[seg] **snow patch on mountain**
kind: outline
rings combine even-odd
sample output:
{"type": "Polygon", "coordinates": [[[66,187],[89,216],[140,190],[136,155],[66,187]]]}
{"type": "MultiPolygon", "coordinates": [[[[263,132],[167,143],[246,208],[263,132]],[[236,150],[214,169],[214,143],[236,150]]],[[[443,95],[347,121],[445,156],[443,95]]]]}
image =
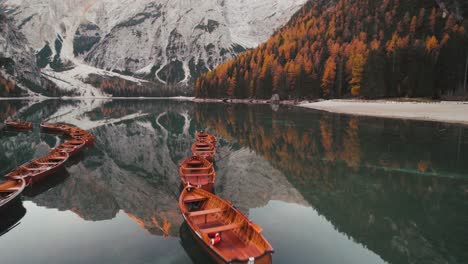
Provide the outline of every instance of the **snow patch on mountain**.
{"type": "MultiPolygon", "coordinates": [[[[76,0],[72,1],[56,0],[6,0],[5,2],[18,27],[27,38],[32,47],[37,51],[45,50],[50,60],[62,65],[75,58],[92,66],[111,71],[118,71],[127,74],[140,74],[145,78],[166,83],[184,83],[230,58],[247,48],[251,48],[266,40],[274,30],[287,22],[306,0],[208,0],[202,1],[188,0],[180,1],[158,0],[76,0]]],[[[75,75],[75,71],[66,75],[75,75]]],[[[69,82],[68,76],[62,76],[69,82]]]]}

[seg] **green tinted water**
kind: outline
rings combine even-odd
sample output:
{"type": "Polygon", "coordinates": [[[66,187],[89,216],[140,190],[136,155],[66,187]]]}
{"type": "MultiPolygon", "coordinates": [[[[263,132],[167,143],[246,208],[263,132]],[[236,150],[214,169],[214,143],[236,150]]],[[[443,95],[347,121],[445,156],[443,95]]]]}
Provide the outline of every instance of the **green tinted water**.
{"type": "MultiPolygon", "coordinates": [[[[177,173],[178,163],[189,154],[195,131],[206,129],[219,137],[216,194],[231,201],[264,229],[264,234],[275,248],[274,263],[468,263],[468,257],[468,149],[468,132],[466,127],[438,123],[354,117],[288,107],[209,104],[155,100],[75,101],[52,101],[37,103],[22,101],[0,101],[0,121],[11,117],[38,123],[42,121],[70,123],[90,130],[96,137],[96,145],[68,164],[66,170],[52,179],[27,191],[8,219],[0,219],[0,254],[4,263],[210,263],[206,256],[195,243],[181,217],[177,205],[180,183],[177,173]]],[[[0,173],[4,174],[33,158],[41,156],[64,139],[59,136],[43,134],[38,129],[27,133],[1,131],[0,136],[0,173]]]]}

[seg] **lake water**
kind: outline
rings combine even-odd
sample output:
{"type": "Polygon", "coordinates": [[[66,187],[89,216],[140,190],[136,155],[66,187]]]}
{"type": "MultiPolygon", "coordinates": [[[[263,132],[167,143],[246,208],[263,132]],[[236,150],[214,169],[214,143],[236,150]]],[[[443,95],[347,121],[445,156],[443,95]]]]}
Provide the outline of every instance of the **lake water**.
{"type": "MultiPolygon", "coordinates": [[[[216,194],[231,201],[264,229],[264,235],[275,248],[274,263],[468,263],[468,127],[439,123],[356,117],[283,106],[207,104],[158,100],[101,100],[67,101],[52,100],[36,103],[25,101],[0,101],[0,122],[9,117],[38,123],[42,121],[70,123],[89,130],[95,135],[95,146],[73,160],[61,174],[27,191],[7,219],[0,219],[0,249],[1,263],[48,263],[128,263],[137,264],[160,263],[211,263],[195,243],[181,217],[177,204],[180,186],[177,170],[179,162],[189,155],[196,130],[207,130],[218,136],[216,194]]],[[[28,133],[0,132],[0,173],[4,175],[19,165],[45,154],[64,139],[56,135],[41,134],[38,128],[28,133]]]]}

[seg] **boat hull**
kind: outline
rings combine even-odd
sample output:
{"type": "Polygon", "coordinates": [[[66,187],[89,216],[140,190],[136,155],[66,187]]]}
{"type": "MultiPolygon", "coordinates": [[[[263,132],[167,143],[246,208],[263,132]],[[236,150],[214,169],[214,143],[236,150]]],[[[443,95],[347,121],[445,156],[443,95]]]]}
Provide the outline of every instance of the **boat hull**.
{"type": "Polygon", "coordinates": [[[216,149],[214,145],[212,143],[206,142],[202,142],[198,141],[193,144],[191,148],[193,157],[194,156],[200,156],[212,163],[214,162],[214,157],[216,153],[216,149]]]}
{"type": "Polygon", "coordinates": [[[183,217],[197,243],[216,263],[260,263],[262,264],[271,263],[274,250],[266,239],[261,234],[262,230],[261,227],[252,222],[229,202],[213,194],[201,189],[191,187],[187,187],[182,192],[179,198],[179,207],[183,217]],[[221,240],[217,245],[212,245],[210,239],[215,233],[221,235],[221,240]]]}
{"type": "Polygon", "coordinates": [[[197,156],[198,156],[202,157],[207,160],[211,163],[215,162],[214,161],[214,157],[215,153],[214,151],[208,151],[210,152],[205,151],[201,151],[194,149],[192,151],[192,155],[197,156]]]}
{"type": "Polygon", "coordinates": [[[24,207],[20,198],[16,198],[16,199],[12,201],[9,203],[7,208],[1,209],[0,210],[0,237],[7,233],[16,227],[24,216],[26,215],[26,210],[24,207]]]}
{"type": "MultiPolygon", "coordinates": [[[[192,236],[196,242],[203,250],[205,252],[216,262],[214,263],[223,264],[232,263],[232,264],[236,263],[237,264],[250,264],[248,260],[246,261],[226,261],[220,256],[203,241],[196,233],[188,221],[187,222],[184,215],[184,217],[185,221],[189,228],[190,232],[192,236]]],[[[272,262],[272,252],[268,252],[263,255],[256,258],[255,258],[254,262],[250,263],[257,264],[271,264],[272,262]]]]}
{"type": "Polygon", "coordinates": [[[199,132],[197,133],[196,134],[196,140],[200,142],[206,142],[210,143],[214,145],[216,145],[217,141],[217,138],[214,136],[208,133],[204,132],[199,132]]]}
{"type": "Polygon", "coordinates": [[[9,200],[7,201],[6,201],[0,205],[0,215],[9,210],[16,204],[21,200],[19,195],[18,195],[9,200]]]}
{"type": "Polygon", "coordinates": [[[76,141],[76,144],[71,144],[71,141],[68,141],[57,147],[51,151],[51,153],[58,152],[64,152],[68,153],[70,157],[74,157],[78,155],[83,151],[86,146],[86,142],[84,140],[80,140],[78,141],[80,142],[76,141]]]}
{"type": "Polygon", "coordinates": [[[63,162],[62,164],[48,170],[41,172],[38,173],[31,176],[24,176],[26,177],[18,176],[11,176],[7,175],[6,177],[9,179],[16,180],[24,179],[26,183],[27,186],[37,184],[43,181],[47,178],[57,173],[62,169],[63,169],[63,162]]]}
{"type": "Polygon", "coordinates": [[[33,129],[33,127],[32,123],[28,122],[6,122],[5,126],[6,126],[7,129],[22,131],[31,130],[33,129]]]}
{"type": "Polygon", "coordinates": [[[0,214],[2,214],[7,211],[9,210],[22,200],[20,198],[20,197],[26,186],[26,182],[23,180],[22,180],[20,189],[15,192],[12,196],[7,199],[3,200],[0,200],[0,214]]]}
{"type": "Polygon", "coordinates": [[[193,186],[205,190],[209,192],[213,192],[216,174],[212,163],[204,158],[199,156],[192,156],[183,161],[179,169],[179,175],[184,186],[193,186]]]}
{"type": "Polygon", "coordinates": [[[37,175],[33,177],[29,177],[28,182],[27,180],[28,185],[36,184],[39,183],[52,175],[53,175],[59,172],[62,168],[63,164],[60,165],[44,172],[37,175]]]}

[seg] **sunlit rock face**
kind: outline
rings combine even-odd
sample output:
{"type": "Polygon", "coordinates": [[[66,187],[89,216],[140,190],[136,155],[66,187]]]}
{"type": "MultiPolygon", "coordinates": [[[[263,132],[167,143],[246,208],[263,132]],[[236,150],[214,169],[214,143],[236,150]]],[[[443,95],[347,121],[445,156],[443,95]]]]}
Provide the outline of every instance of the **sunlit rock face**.
{"type": "Polygon", "coordinates": [[[78,58],[90,65],[104,69],[141,74],[154,80],[169,83],[183,82],[195,77],[247,48],[251,48],[266,40],[276,28],[284,25],[306,0],[230,0],[226,1],[212,0],[205,1],[123,0],[81,0],[77,1],[47,0],[6,0],[6,4],[20,29],[24,33],[35,50],[50,50],[52,60],[56,55],[64,62],[69,59],[78,58]]]}

